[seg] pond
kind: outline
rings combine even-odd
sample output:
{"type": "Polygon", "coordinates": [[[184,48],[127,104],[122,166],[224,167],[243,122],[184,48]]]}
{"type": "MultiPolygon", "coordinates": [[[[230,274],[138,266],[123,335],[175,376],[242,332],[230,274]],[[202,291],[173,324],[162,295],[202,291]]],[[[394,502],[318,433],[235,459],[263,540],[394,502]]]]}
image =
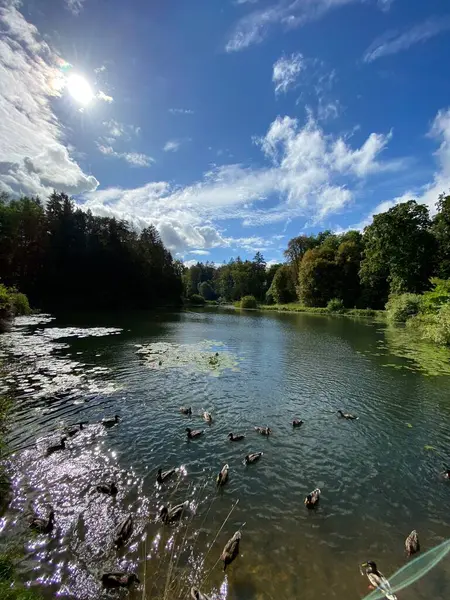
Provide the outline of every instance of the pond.
{"type": "MultiPolygon", "coordinates": [[[[27,554],[19,567],[24,581],[41,586],[49,598],[57,595],[82,599],[122,597],[129,592],[104,592],[99,582],[103,572],[122,570],[137,571],[141,583],[130,590],[129,598],[187,599],[192,582],[213,598],[236,600],[279,599],[362,598],[367,594],[367,579],[360,576],[359,563],[373,559],[387,576],[406,563],[404,540],[413,528],[418,531],[423,551],[450,537],[450,484],[439,476],[443,463],[450,460],[450,386],[448,354],[430,351],[405,351],[404,331],[394,332],[378,322],[326,316],[199,309],[183,312],[41,316],[18,319],[12,331],[0,337],[0,350],[7,373],[0,384],[15,394],[8,444],[13,453],[7,462],[13,485],[10,505],[1,522],[2,538],[23,542],[27,554]],[[55,512],[55,528],[50,535],[31,534],[27,518],[33,512],[45,516],[52,506],[55,512]],[[241,527],[240,555],[224,573],[219,557],[226,541],[241,527]],[[161,504],[190,503],[180,524],[164,525],[157,517],[161,504]],[[46,448],[61,438],[63,427],[82,421],[89,422],[82,431],[68,440],[65,449],[46,457],[46,448]],[[132,512],[135,524],[130,540],[119,551],[113,546],[116,524],[132,512]],[[323,492],[317,509],[308,511],[303,502],[306,494],[317,487],[323,492]],[[96,492],[96,484],[116,480],[119,491],[115,499],[96,492]],[[156,484],[157,468],[178,467],[177,473],[161,487],[156,484]],[[214,478],[225,463],[229,464],[229,482],[217,491],[214,478]],[[250,452],[264,452],[259,462],[245,467],[242,460],[250,452]],[[206,430],[199,439],[187,441],[185,427],[206,430]],[[118,414],[122,420],[115,426],[105,429],[100,420],[118,414]],[[273,432],[268,438],[257,433],[253,427],[269,425],[273,432]],[[350,422],[337,416],[338,408],[360,417],[350,422]],[[228,432],[245,434],[244,441],[229,442],[228,432]],[[202,411],[212,412],[213,424],[204,423],[202,411]],[[179,413],[180,406],[192,407],[192,417],[179,413]],[[294,417],[305,421],[299,429],[291,427],[294,417]]],[[[450,580],[449,559],[444,560],[419,582],[399,594],[403,599],[447,599],[450,580]]]]}

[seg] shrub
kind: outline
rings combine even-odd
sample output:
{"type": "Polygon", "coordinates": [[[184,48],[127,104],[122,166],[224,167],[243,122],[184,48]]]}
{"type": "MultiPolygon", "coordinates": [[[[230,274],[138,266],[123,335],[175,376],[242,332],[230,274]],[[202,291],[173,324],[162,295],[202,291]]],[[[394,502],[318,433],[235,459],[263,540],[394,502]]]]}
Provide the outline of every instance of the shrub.
{"type": "Polygon", "coordinates": [[[12,310],[12,308],[11,297],[10,292],[6,286],[2,284],[0,284],[0,310],[3,310],[8,312],[12,310]]]}
{"type": "Polygon", "coordinates": [[[386,305],[387,316],[388,320],[396,322],[405,322],[410,318],[416,315],[420,312],[422,299],[419,294],[405,293],[397,296],[391,296],[386,305]]]}
{"type": "Polygon", "coordinates": [[[327,311],[331,313],[342,313],[344,310],[344,304],[342,300],[338,298],[332,298],[327,304],[327,311]]]}
{"type": "Polygon", "coordinates": [[[257,302],[254,296],[250,295],[246,296],[244,296],[241,300],[240,307],[244,309],[256,309],[257,307],[257,302]]]}
{"type": "Polygon", "coordinates": [[[14,314],[18,316],[31,314],[31,310],[27,296],[25,294],[18,292],[11,292],[10,297],[14,314]]]}
{"type": "Polygon", "coordinates": [[[442,305],[438,313],[427,314],[423,315],[418,315],[408,320],[407,326],[419,332],[422,337],[442,346],[450,346],[450,303],[442,305]]]}
{"type": "Polygon", "coordinates": [[[196,294],[194,294],[190,296],[189,301],[191,304],[198,305],[203,305],[205,304],[205,300],[202,295],[196,294]]]}

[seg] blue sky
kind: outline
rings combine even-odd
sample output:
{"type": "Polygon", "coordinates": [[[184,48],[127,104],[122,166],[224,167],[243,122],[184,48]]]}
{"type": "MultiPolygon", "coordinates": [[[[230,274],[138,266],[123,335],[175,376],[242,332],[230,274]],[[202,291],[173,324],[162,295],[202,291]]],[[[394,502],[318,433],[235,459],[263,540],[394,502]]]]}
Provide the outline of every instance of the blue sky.
{"type": "Polygon", "coordinates": [[[44,198],[53,188],[71,193],[79,204],[97,214],[127,218],[137,229],[153,223],[175,256],[185,261],[210,260],[218,263],[236,255],[253,256],[258,249],[270,261],[279,261],[290,237],[325,229],[344,230],[369,224],[373,214],[412,197],[429,205],[432,212],[439,193],[450,190],[450,6],[447,0],[131,0],[0,0],[0,188],[12,194],[38,194],[44,198]]]}

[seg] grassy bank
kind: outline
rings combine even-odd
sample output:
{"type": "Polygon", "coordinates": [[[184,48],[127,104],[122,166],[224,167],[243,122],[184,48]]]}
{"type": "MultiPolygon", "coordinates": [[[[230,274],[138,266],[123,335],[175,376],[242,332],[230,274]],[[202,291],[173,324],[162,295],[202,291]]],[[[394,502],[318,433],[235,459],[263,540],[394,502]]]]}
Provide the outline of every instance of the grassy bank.
{"type": "Polygon", "coordinates": [[[328,315],[339,315],[355,317],[372,317],[370,318],[379,317],[384,318],[385,312],[384,310],[365,309],[359,309],[353,308],[351,309],[343,308],[337,311],[333,311],[325,307],[310,307],[304,306],[298,303],[290,303],[286,304],[260,305],[259,304],[258,309],[268,311],[288,312],[321,314],[328,315]]]}

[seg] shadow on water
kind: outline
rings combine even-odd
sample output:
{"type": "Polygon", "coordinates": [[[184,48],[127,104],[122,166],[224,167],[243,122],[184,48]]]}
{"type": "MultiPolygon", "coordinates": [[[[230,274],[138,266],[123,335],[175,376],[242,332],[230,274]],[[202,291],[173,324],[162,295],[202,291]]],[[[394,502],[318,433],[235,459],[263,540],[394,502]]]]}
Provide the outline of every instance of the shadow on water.
{"type": "MultiPolygon", "coordinates": [[[[450,536],[447,508],[450,487],[438,477],[442,461],[450,459],[450,390],[447,376],[429,377],[420,370],[388,368],[386,364],[412,360],[392,354],[391,333],[378,324],[319,316],[207,311],[74,315],[19,320],[12,332],[1,337],[0,350],[9,370],[4,385],[16,395],[9,441],[15,452],[8,461],[13,487],[13,500],[1,523],[2,537],[24,540],[27,554],[21,565],[22,576],[31,583],[45,584],[49,593],[81,598],[112,597],[99,586],[102,571],[137,570],[142,584],[131,591],[131,598],[186,598],[189,585],[203,581],[204,592],[223,599],[357,598],[364,596],[366,583],[359,575],[358,563],[372,557],[388,575],[405,563],[403,540],[413,527],[419,531],[423,548],[429,548],[450,536]],[[224,574],[217,560],[226,541],[245,521],[240,555],[224,574]],[[166,527],[156,518],[162,503],[176,504],[188,500],[189,508],[181,523],[166,527]],[[55,528],[51,535],[31,535],[26,518],[32,512],[45,516],[52,506],[55,511],[55,528]],[[66,450],[45,456],[47,446],[59,441],[65,426],[87,420],[90,425],[68,440],[66,450]],[[132,536],[121,550],[114,549],[114,532],[118,522],[131,512],[135,521],[132,536]],[[162,489],[154,484],[157,467],[183,467],[162,489]],[[317,486],[323,490],[319,509],[308,512],[302,503],[305,495],[317,486]],[[230,465],[230,482],[217,494],[214,477],[225,462],[230,465]],[[120,492],[115,499],[96,492],[96,484],[116,480],[120,492]],[[108,430],[99,423],[103,416],[119,414],[122,422],[108,430]],[[253,451],[265,452],[259,462],[245,468],[242,457],[253,451]],[[207,429],[199,440],[186,441],[185,427],[207,429]],[[352,423],[336,416],[339,408],[355,413],[360,419],[352,423]],[[267,439],[254,431],[254,426],[268,424],[274,433],[267,439]],[[229,431],[247,435],[242,442],[228,442],[229,431]],[[205,409],[215,418],[209,428],[201,417],[205,409]],[[179,406],[192,406],[192,417],[180,415],[179,406]],[[292,429],[293,417],[304,419],[302,428],[292,429]]],[[[444,561],[424,580],[407,590],[408,598],[443,598],[443,585],[449,583],[448,564],[444,561]]]]}

